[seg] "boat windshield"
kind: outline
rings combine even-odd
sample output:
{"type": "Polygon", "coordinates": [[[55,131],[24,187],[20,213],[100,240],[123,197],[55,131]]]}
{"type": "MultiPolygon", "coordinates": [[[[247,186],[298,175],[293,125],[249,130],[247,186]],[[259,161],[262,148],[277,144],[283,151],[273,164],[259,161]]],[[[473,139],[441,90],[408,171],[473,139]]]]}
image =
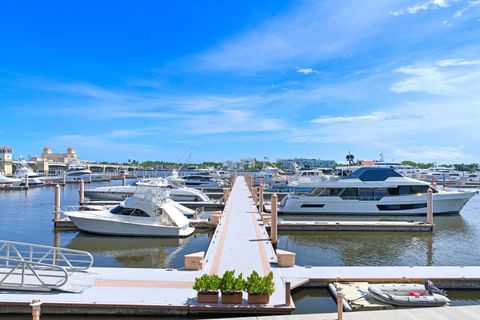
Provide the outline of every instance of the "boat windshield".
{"type": "Polygon", "coordinates": [[[120,206],[116,206],[110,210],[110,213],[114,214],[130,216],[143,217],[149,217],[149,215],[147,213],[140,209],[132,208],[128,208],[120,206]]]}

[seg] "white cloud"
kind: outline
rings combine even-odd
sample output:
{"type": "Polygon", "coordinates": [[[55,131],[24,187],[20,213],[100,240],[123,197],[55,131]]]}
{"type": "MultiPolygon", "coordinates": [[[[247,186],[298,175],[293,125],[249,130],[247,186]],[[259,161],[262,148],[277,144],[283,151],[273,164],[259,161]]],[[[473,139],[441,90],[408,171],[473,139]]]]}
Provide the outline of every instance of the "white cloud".
{"type": "Polygon", "coordinates": [[[419,92],[431,94],[446,95],[450,95],[456,93],[473,93],[480,89],[480,60],[452,59],[448,59],[431,63],[401,67],[395,70],[396,72],[406,76],[406,78],[393,84],[390,89],[396,93],[415,92],[419,92]]]}
{"type": "Polygon", "coordinates": [[[456,11],[453,17],[455,18],[459,18],[460,17],[466,12],[471,9],[475,7],[480,6],[480,1],[478,0],[474,0],[476,1],[468,1],[467,5],[460,9],[456,11]]]}
{"type": "Polygon", "coordinates": [[[313,73],[318,74],[318,71],[312,68],[297,68],[297,72],[305,75],[311,74],[313,73]]]}
{"type": "Polygon", "coordinates": [[[303,1],[300,5],[285,13],[269,20],[253,29],[223,43],[199,56],[194,65],[201,69],[222,71],[231,70],[243,72],[250,71],[262,71],[274,69],[281,69],[301,63],[310,65],[328,57],[345,55],[353,45],[364,39],[373,37],[382,30],[379,26],[382,22],[388,19],[388,12],[391,5],[386,1],[343,2],[341,6],[335,1],[303,1]]]}
{"type": "Polygon", "coordinates": [[[323,117],[316,119],[310,121],[310,123],[320,124],[343,123],[349,122],[372,121],[378,121],[386,119],[393,116],[385,112],[374,112],[368,115],[352,116],[347,116],[327,117],[323,117]]]}
{"type": "Polygon", "coordinates": [[[459,1],[457,0],[428,0],[430,1],[419,2],[414,5],[390,12],[391,15],[396,16],[400,16],[408,14],[415,14],[419,12],[434,9],[445,8],[449,7],[452,3],[459,1]]]}

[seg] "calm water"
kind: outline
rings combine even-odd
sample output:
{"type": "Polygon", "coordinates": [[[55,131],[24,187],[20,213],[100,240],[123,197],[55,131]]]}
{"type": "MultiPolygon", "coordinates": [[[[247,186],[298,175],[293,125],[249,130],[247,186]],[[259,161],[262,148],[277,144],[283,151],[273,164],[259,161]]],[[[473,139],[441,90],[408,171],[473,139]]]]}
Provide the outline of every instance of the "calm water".
{"type": "MultiPolygon", "coordinates": [[[[472,198],[459,215],[435,217],[436,226],[434,233],[388,232],[289,232],[280,234],[279,248],[296,252],[296,263],[302,265],[480,265],[480,221],[480,195],[472,198]]],[[[47,187],[24,191],[0,191],[0,239],[51,245],[57,245],[75,249],[87,250],[93,254],[96,267],[169,267],[178,268],[183,266],[183,256],[189,253],[207,250],[210,240],[210,234],[200,232],[186,239],[127,238],[89,235],[78,231],[68,231],[54,232],[53,227],[54,187],[47,187]]],[[[299,313],[319,312],[335,312],[335,304],[326,290],[316,289],[308,289],[295,292],[294,299],[299,313]]],[[[62,188],[62,208],[78,204],[78,185],[70,184],[62,188]]],[[[473,291],[458,291],[458,299],[454,299],[456,304],[470,304],[480,302],[480,293],[473,291]]],[[[109,182],[87,184],[86,188],[109,185],[109,182]]],[[[307,216],[294,219],[318,219],[318,217],[307,216]]],[[[344,217],[328,217],[327,219],[349,219],[344,217]]],[[[121,184],[120,180],[111,184],[121,184]]],[[[420,217],[411,217],[417,221],[420,217]]],[[[292,217],[281,217],[286,220],[292,217]]]]}

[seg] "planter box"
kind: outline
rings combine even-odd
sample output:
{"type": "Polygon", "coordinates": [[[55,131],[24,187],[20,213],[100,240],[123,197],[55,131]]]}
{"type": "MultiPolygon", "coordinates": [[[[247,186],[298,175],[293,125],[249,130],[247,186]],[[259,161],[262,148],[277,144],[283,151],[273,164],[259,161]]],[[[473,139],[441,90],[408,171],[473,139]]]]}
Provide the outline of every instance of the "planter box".
{"type": "Polygon", "coordinates": [[[251,304],[268,304],[270,296],[268,295],[253,295],[249,294],[248,297],[248,303],[251,304]]]}
{"type": "Polygon", "coordinates": [[[198,303],[218,303],[218,292],[214,293],[197,293],[197,299],[198,303]]]}
{"type": "Polygon", "coordinates": [[[242,293],[236,293],[234,294],[222,294],[221,297],[221,302],[224,304],[242,304],[242,293]]]}

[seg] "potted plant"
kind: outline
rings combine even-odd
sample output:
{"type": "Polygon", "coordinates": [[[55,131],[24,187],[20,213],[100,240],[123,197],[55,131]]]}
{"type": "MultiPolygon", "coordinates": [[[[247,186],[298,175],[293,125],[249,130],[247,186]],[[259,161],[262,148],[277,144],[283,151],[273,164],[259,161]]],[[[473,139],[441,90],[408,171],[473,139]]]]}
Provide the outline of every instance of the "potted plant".
{"type": "Polygon", "coordinates": [[[254,270],[251,275],[246,279],[245,284],[245,289],[248,294],[248,304],[267,304],[271,295],[273,294],[274,288],[273,273],[271,272],[267,275],[262,277],[254,270]]]}
{"type": "Polygon", "coordinates": [[[197,301],[200,303],[218,303],[218,296],[220,281],[220,277],[216,275],[211,275],[205,274],[200,277],[195,279],[195,281],[193,285],[193,289],[197,291],[197,301]]]}
{"type": "Polygon", "coordinates": [[[235,276],[235,271],[226,271],[223,275],[220,281],[221,301],[224,304],[242,304],[242,293],[245,287],[245,283],[241,272],[238,276],[235,276]]]}

